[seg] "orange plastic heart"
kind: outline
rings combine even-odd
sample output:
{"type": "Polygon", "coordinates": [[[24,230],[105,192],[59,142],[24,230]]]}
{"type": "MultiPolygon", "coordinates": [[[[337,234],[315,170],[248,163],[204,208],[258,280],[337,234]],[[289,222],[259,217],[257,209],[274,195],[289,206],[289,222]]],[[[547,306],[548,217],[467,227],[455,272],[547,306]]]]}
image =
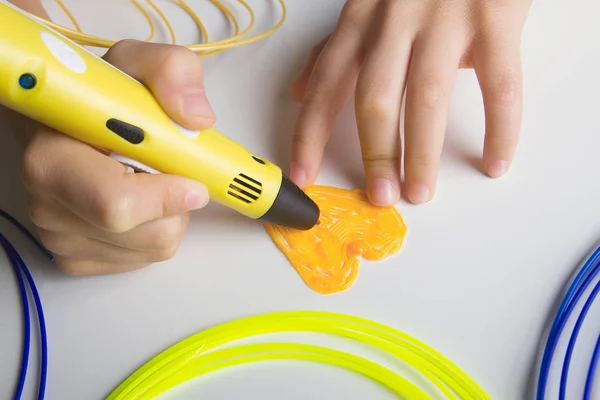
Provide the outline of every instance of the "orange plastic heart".
{"type": "Polygon", "coordinates": [[[306,189],[306,194],[319,205],[321,212],[319,224],[307,231],[301,231],[271,224],[265,224],[266,231],[276,245],[283,253],[309,287],[322,294],[331,294],[349,289],[354,283],[357,277],[361,257],[368,260],[382,260],[399,250],[402,246],[407,228],[401,215],[395,207],[377,207],[368,202],[365,192],[359,189],[349,190],[327,186],[314,185],[306,189]]]}

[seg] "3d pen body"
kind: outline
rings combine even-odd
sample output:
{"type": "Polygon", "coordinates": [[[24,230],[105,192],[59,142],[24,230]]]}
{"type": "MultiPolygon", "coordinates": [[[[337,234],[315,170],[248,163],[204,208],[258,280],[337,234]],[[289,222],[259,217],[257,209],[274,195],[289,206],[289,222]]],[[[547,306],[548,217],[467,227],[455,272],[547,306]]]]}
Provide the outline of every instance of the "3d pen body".
{"type": "Polygon", "coordinates": [[[250,218],[303,230],[311,229],[318,221],[320,213],[318,206],[299,188],[286,177],[278,166],[249,152],[242,146],[212,128],[198,132],[187,130],[171,120],[148,89],[142,84],[70,40],[11,5],[0,1],[0,104],[99,149],[116,155],[116,159],[126,162],[128,160],[153,172],[181,175],[199,181],[207,187],[212,200],[231,208],[250,218]]]}

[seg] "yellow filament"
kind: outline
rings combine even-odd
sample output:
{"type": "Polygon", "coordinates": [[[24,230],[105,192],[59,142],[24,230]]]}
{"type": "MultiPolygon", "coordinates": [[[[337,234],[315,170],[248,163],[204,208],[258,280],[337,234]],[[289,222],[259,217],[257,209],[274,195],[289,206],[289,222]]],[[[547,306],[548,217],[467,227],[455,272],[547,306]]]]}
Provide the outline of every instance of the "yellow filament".
{"type": "Polygon", "coordinates": [[[155,34],[155,27],[153,22],[150,16],[136,0],[130,0],[131,2],[145,18],[150,26],[151,32],[149,36],[146,40],[146,41],[150,41],[154,38],[155,34]]]}
{"type": "Polygon", "coordinates": [[[70,11],[64,4],[61,0],[56,0],[56,2],[63,11],[65,13],[76,29],[77,31],[81,32],[81,28],[73,15],[70,11]]]}
{"type": "Polygon", "coordinates": [[[123,381],[105,400],[142,400],[155,398],[175,387],[212,372],[252,362],[287,359],[331,364],[365,376],[382,385],[399,399],[426,400],[433,399],[420,386],[398,373],[367,358],[329,348],[299,343],[282,343],[238,344],[239,340],[278,333],[301,332],[313,333],[355,341],[379,355],[383,354],[396,365],[405,365],[418,375],[418,380],[430,388],[435,387],[442,396],[436,397],[451,400],[491,400],[490,396],[466,373],[435,349],[405,333],[377,322],[348,315],[322,312],[296,311],[252,316],[213,327],[189,337],[158,354],[123,381]]]}
{"type": "MultiPolygon", "coordinates": [[[[193,9],[187,5],[187,3],[182,0],[178,0],[179,5],[185,10],[194,21],[198,27],[199,29],[204,42],[208,42],[209,38],[208,33],[204,24],[193,9]]],[[[236,26],[237,28],[237,23],[236,26]]],[[[237,29],[236,32],[237,34],[237,29]]]]}
{"type": "MultiPolygon", "coordinates": [[[[177,4],[187,12],[197,25],[203,39],[203,43],[182,45],[203,57],[214,54],[224,50],[252,43],[264,39],[280,29],[287,19],[287,10],[284,0],[277,0],[281,8],[281,17],[277,24],[265,31],[254,36],[246,37],[254,26],[256,17],[252,8],[243,0],[235,0],[249,13],[250,21],[247,27],[241,33],[239,23],[231,10],[219,0],[208,0],[224,14],[233,26],[234,34],[227,38],[211,42],[208,38],[208,32],[202,20],[184,0],[176,0],[177,4]]],[[[84,33],[76,19],[61,0],[56,0],[58,5],[62,9],[76,29],[71,29],[40,17],[32,16],[36,19],[46,24],[80,45],[104,48],[111,48],[117,41],[104,38],[84,33]]],[[[151,0],[146,0],[149,5],[163,21],[169,32],[172,44],[177,44],[176,33],[168,19],[156,4],[151,0]]],[[[153,40],[155,33],[155,28],[150,16],[136,0],[130,0],[138,10],[146,19],[150,25],[151,33],[147,41],[153,40]]]]}
{"type": "Polygon", "coordinates": [[[162,19],[166,26],[168,30],[171,37],[171,42],[172,44],[176,44],[176,36],[172,26],[169,21],[168,19],[160,9],[156,6],[152,0],[146,0],[147,2],[150,6],[159,16],[162,19]]]}
{"type": "MultiPolygon", "coordinates": [[[[150,27],[151,31],[149,37],[144,41],[150,41],[154,38],[155,34],[155,27],[150,16],[136,0],[130,0],[130,1],[146,19],[150,27]]],[[[56,0],[57,5],[58,5],[69,19],[75,28],[79,32],[83,32],[78,22],[74,16],[66,6],[61,0],[56,0]]]]}

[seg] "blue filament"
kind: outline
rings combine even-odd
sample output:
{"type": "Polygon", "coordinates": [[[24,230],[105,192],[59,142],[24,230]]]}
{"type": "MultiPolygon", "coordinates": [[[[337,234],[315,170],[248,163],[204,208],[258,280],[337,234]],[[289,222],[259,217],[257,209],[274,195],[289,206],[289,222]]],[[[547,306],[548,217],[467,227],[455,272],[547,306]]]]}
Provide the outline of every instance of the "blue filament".
{"type": "MultiPolygon", "coordinates": [[[[7,238],[0,233],[0,242],[10,262],[16,277],[18,283],[23,311],[24,327],[22,357],[18,380],[14,395],[14,400],[20,400],[22,395],[26,380],[29,364],[29,358],[31,339],[30,312],[29,308],[28,293],[26,287],[26,282],[34,299],[37,317],[40,333],[40,345],[41,349],[40,370],[37,399],[40,400],[44,399],[46,390],[48,357],[47,334],[45,320],[42,303],[36,286],[33,278],[27,266],[15,248],[7,238]]],[[[43,246],[25,227],[9,214],[0,209],[0,215],[10,222],[26,235],[52,262],[55,258],[43,246]]]]}
{"type": "MultiPolygon", "coordinates": [[[[537,385],[536,400],[544,400],[549,372],[557,345],[564,328],[574,308],[586,290],[600,271],[600,247],[594,251],[581,268],[571,283],[555,317],[548,335],[541,362],[537,385]]],[[[565,396],[567,380],[571,357],[577,336],[585,317],[595,298],[600,291],[600,281],[594,288],[578,317],[575,327],[570,338],[562,370],[559,394],[559,399],[564,400],[565,396]]],[[[600,337],[591,360],[586,381],[586,391],[588,398],[584,393],[584,400],[588,399],[593,385],[594,375],[598,357],[600,352],[600,337]]]]}

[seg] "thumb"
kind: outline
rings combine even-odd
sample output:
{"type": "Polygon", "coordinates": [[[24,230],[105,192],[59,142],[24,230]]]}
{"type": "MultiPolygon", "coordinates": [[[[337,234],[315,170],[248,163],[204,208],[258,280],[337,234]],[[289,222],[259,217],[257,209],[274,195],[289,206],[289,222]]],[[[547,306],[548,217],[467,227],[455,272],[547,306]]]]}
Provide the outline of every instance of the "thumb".
{"type": "Polygon", "coordinates": [[[119,42],[110,48],[104,56],[105,60],[148,87],[166,112],[175,122],[189,129],[199,130],[209,128],[215,121],[215,116],[207,98],[203,80],[202,68],[198,57],[190,50],[182,46],[177,46],[158,43],[150,43],[129,39],[119,42]]]}

